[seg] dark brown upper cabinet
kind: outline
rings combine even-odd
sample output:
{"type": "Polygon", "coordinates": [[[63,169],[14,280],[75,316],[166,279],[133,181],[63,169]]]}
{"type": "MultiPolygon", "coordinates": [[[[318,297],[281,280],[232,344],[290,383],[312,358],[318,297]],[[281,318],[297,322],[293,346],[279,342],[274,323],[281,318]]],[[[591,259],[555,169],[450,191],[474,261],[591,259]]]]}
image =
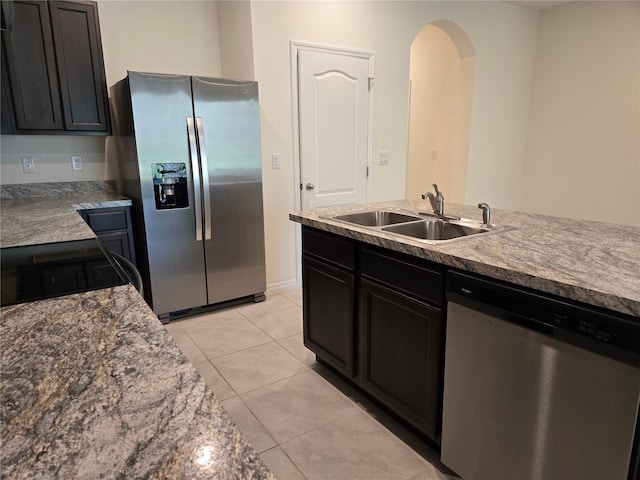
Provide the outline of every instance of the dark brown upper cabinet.
{"type": "Polygon", "coordinates": [[[57,1],[17,0],[12,5],[10,26],[3,33],[3,68],[7,73],[2,82],[3,100],[10,113],[3,116],[2,132],[24,134],[85,134],[108,135],[110,131],[110,118],[97,6],[96,2],[84,1],[57,1]]]}

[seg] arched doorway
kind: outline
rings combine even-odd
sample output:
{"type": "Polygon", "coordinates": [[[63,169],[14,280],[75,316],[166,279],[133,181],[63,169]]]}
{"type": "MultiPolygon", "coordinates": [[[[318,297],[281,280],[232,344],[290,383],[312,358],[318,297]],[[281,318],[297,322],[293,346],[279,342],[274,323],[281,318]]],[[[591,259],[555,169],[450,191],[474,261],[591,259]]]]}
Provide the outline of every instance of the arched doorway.
{"type": "Polygon", "coordinates": [[[466,33],[455,23],[444,20],[438,20],[424,27],[416,36],[411,46],[410,65],[410,97],[408,153],[406,191],[406,199],[418,199],[422,193],[432,190],[431,184],[436,183],[446,196],[447,201],[464,204],[467,172],[467,161],[475,64],[475,51],[466,33]]]}

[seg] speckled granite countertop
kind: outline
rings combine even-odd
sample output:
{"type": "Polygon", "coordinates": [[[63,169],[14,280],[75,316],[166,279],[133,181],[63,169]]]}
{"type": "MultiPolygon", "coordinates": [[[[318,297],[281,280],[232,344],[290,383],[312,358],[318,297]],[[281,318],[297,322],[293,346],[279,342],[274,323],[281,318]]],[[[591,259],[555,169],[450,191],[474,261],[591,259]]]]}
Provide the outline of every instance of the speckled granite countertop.
{"type": "MultiPolygon", "coordinates": [[[[289,218],[296,222],[364,242],[422,258],[462,270],[472,272],[607,309],[640,317],[640,228],[502,210],[492,210],[492,223],[517,227],[513,230],[471,237],[445,244],[429,245],[417,240],[321,217],[366,209],[391,208],[430,212],[431,208],[426,201],[392,201],[358,205],[319,208],[315,210],[291,213],[289,218]]],[[[448,204],[446,214],[481,220],[481,212],[478,208],[448,204]]]]}
{"type": "MultiPolygon", "coordinates": [[[[95,478],[274,479],[271,474],[215,398],[213,394],[135,289],[129,285],[0,308],[0,478],[95,478]]],[[[70,182],[61,184],[0,185],[0,248],[87,239],[96,237],[76,210],[132,205],[130,200],[117,194],[102,182],[70,182]]]]}
{"type": "Polygon", "coordinates": [[[65,193],[54,196],[11,198],[2,197],[0,203],[0,247],[4,248],[8,247],[41,244],[94,238],[96,236],[76,211],[86,209],[128,206],[132,204],[131,200],[114,192],[87,192],[85,193],[65,193]]]}
{"type": "Polygon", "coordinates": [[[0,377],[1,453],[0,477],[13,479],[32,478],[163,478],[272,479],[272,475],[220,405],[195,369],[182,353],[133,287],[124,286],[30,303],[0,309],[0,349],[2,372],[0,377]]]}

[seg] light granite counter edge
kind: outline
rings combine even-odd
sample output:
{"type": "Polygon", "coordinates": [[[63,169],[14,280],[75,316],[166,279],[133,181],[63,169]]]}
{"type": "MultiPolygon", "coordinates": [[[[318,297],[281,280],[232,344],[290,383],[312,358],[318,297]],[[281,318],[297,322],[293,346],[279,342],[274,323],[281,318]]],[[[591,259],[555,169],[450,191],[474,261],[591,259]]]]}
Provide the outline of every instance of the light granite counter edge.
{"type": "Polygon", "coordinates": [[[2,199],[0,203],[0,225],[1,229],[0,246],[3,248],[80,240],[95,238],[95,234],[81,217],[79,211],[83,210],[122,207],[129,207],[133,204],[130,199],[114,193],[93,193],[89,194],[70,195],[54,197],[33,197],[2,199]]]}
{"type": "Polygon", "coordinates": [[[408,238],[401,240],[396,236],[354,225],[350,225],[324,218],[308,215],[308,212],[293,212],[288,215],[291,221],[368,244],[388,249],[444,265],[456,269],[474,273],[575,301],[637,317],[640,317],[640,301],[608,292],[603,292],[579,285],[525,272],[512,268],[504,268],[443,251],[439,245],[428,245],[408,238]]]}

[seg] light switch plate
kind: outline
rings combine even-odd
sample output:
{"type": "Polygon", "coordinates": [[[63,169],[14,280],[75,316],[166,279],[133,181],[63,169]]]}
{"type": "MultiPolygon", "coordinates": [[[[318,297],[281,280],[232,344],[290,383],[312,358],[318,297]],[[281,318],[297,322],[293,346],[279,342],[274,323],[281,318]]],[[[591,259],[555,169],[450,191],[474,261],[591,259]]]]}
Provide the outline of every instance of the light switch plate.
{"type": "Polygon", "coordinates": [[[275,153],[273,154],[272,155],[272,169],[280,169],[280,161],[281,157],[279,153],[275,153]]]}

